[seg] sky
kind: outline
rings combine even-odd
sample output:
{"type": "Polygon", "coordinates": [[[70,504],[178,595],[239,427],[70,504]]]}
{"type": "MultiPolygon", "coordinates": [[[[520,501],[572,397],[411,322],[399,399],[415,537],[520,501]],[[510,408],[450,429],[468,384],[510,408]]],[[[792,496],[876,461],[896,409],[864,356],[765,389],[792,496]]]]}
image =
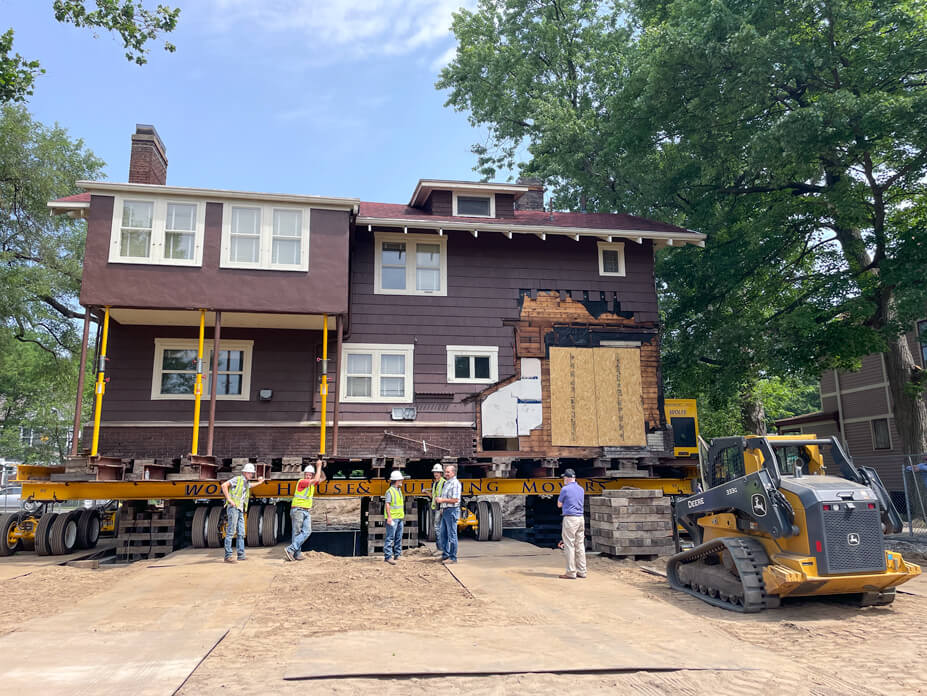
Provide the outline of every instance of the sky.
{"type": "Polygon", "coordinates": [[[39,61],[46,72],[38,77],[28,107],[39,122],[60,124],[106,162],[106,180],[127,181],[130,138],[136,123],[154,124],[166,147],[169,161],[167,184],[179,186],[352,197],[381,202],[407,202],[419,178],[477,180],[472,144],[485,141],[486,132],[469,126],[465,115],[443,105],[448,96],[433,87],[440,69],[453,55],[457,43],[449,30],[453,11],[474,1],[447,0],[158,0],[182,9],[177,29],[165,37],[178,47],[175,53],[164,52],[160,41],[151,45],[148,63],[141,67],[127,61],[119,37],[55,22],[51,0],[0,0],[0,30],[15,29],[14,52],[39,61]]]}

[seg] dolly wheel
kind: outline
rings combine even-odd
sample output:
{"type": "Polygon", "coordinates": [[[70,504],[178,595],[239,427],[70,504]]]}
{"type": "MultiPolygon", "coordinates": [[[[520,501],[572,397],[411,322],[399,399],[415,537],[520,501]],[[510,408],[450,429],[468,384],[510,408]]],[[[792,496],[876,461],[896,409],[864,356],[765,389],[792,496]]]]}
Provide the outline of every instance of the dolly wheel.
{"type": "Polygon", "coordinates": [[[210,508],[207,521],[207,534],[206,532],[207,547],[212,548],[218,548],[224,546],[225,520],[224,505],[215,505],[210,508]]]}
{"type": "Polygon", "coordinates": [[[275,546],[280,536],[279,522],[280,517],[277,513],[277,507],[272,504],[264,505],[261,514],[262,518],[261,531],[261,545],[269,547],[275,546]]]}
{"type": "Polygon", "coordinates": [[[94,508],[89,509],[85,509],[79,514],[77,525],[78,534],[77,539],[77,548],[82,549],[89,549],[95,547],[99,538],[101,526],[101,517],[99,511],[94,508]]]}
{"type": "Polygon", "coordinates": [[[47,512],[41,516],[36,528],[35,537],[35,548],[37,555],[43,556],[52,555],[51,545],[50,547],[49,539],[51,528],[60,513],[47,512]]]}
{"type": "Polygon", "coordinates": [[[501,503],[497,501],[492,501],[490,504],[492,525],[491,534],[491,541],[501,541],[503,534],[503,516],[501,503]]]}
{"type": "Polygon", "coordinates": [[[21,517],[19,523],[21,533],[20,542],[20,550],[25,551],[35,551],[35,533],[39,519],[31,513],[24,513],[21,517]]]}
{"type": "Polygon", "coordinates": [[[490,537],[492,520],[491,508],[488,502],[479,500],[477,508],[477,524],[476,535],[478,541],[488,541],[490,537]]]}
{"type": "Polygon", "coordinates": [[[250,505],[246,514],[246,543],[248,547],[256,547],[262,545],[262,525],[263,513],[266,506],[257,504],[255,505],[250,505]]]}
{"type": "Polygon", "coordinates": [[[426,537],[429,542],[433,542],[436,541],[436,537],[435,516],[429,505],[426,509],[426,513],[423,518],[423,525],[426,537]]]}
{"type": "Polygon", "coordinates": [[[76,510],[71,512],[59,514],[59,515],[53,524],[49,534],[49,544],[53,555],[62,555],[71,553],[77,548],[78,528],[78,520],[81,510],[76,510]]]}
{"type": "Polygon", "coordinates": [[[18,535],[19,513],[12,513],[0,516],[0,556],[8,556],[14,554],[20,547],[20,539],[18,535]]]}
{"type": "Polygon", "coordinates": [[[195,509],[191,525],[191,543],[194,548],[205,548],[208,546],[207,541],[207,524],[210,507],[206,505],[198,505],[195,509]]]}

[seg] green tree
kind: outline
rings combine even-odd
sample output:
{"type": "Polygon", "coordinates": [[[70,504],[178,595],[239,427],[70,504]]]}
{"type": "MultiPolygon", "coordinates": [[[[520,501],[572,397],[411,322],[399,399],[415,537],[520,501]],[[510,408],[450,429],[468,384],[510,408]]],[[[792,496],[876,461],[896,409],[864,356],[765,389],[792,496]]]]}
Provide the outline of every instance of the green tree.
{"type": "MultiPolygon", "coordinates": [[[[667,371],[754,401],[760,381],[776,374],[801,378],[827,365],[848,366],[868,351],[885,351],[897,424],[907,451],[927,450],[927,423],[922,380],[902,335],[927,304],[924,183],[927,167],[927,9],[913,0],[638,0],[618,13],[614,2],[483,0],[475,12],[458,12],[453,27],[459,42],[456,58],[442,73],[437,87],[451,90],[447,104],[469,112],[472,122],[489,126],[490,143],[478,152],[484,173],[510,162],[519,145],[527,144],[530,160],[522,169],[552,184],[555,203],[563,207],[626,211],[657,216],[711,234],[707,250],[673,249],[664,254],[659,267],[667,319],[667,371]]],[[[763,414],[755,408],[747,420],[763,421],[763,414]]]]}
{"type": "MultiPolygon", "coordinates": [[[[53,0],[53,9],[56,21],[93,29],[113,32],[119,35],[123,42],[126,59],[141,65],[147,62],[148,43],[157,39],[160,34],[172,31],[176,26],[180,10],[159,4],[153,9],[148,9],[144,0],[95,0],[95,9],[88,9],[89,0],[53,0]]],[[[32,94],[35,77],[43,72],[38,60],[29,60],[12,51],[14,32],[12,28],[0,36],[0,104],[21,101],[32,94]]],[[[164,49],[173,53],[175,46],[165,40],[164,49]]]]}
{"type": "Polygon", "coordinates": [[[84,317],[76,300],[80,285],[85,236],[84,222],[50,214],[47,202],[76,192],[75,181],[100,177],[104,163],[87,150],[81,140],[72,140],[64,129],[38,124],[21,105],[0,107],[0,412],[2,433],[0,442],[11,447],[21,428],[33,428],[47,434],[58,418],[51,409],[56,408],[66,422],[71,415],[80,338],[75,320],[84,317]]]}

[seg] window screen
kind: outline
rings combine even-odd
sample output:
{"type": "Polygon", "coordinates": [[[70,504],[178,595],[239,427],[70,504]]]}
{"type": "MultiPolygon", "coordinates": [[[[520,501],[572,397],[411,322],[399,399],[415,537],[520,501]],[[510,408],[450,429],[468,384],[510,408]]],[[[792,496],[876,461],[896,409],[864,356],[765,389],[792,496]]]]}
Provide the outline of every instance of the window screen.
{"type": "Polygon", "coordinates": [[[457,196],[457,215],[462,216],[490,216],[491,212],[490,198],[486,197],[457,196]]]}
{"type": "Polygon", "coordinates": [[[873,450],[891,449],[891,443],[888,420],[884,418],[880,419],[874,419],[872,423],[873,450]]]}

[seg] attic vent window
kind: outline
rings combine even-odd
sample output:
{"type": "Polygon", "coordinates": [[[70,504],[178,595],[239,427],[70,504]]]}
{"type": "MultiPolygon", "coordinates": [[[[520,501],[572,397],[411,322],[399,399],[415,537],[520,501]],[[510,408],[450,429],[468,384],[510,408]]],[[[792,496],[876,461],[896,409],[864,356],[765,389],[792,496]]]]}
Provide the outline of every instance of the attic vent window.
{"type": "Polygon", "coordinates": [[[453,213],[455,216],[470,217],[495,217],[494,204],[493,196],[484,196],[464,195],[455,193],[453,200],[453,213]]]}

